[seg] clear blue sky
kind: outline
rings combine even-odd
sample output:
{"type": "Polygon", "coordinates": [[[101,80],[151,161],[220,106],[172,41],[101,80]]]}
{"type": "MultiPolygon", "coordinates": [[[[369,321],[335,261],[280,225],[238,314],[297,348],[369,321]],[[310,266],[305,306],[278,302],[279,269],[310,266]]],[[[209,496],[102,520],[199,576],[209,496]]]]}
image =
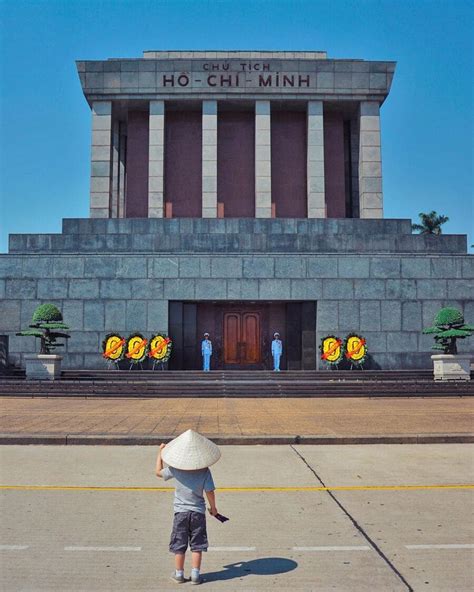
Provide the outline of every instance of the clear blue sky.
{"type": "Polygon", "coordinates": [[[60,232],[62,218],[88,217],[90,134],[90,111],[81,91],[74,60],[89,60],[113,57],[140,57],[144,49],[237,49],[326,50],[329,57],[398,61],[391,94],[382,108],[382,135],[385,217],[415,219],[420,211],[436,210],[451,217],[444,232],[469,234],[469,244],[474,243],[473,180],[473,0],[424,1],[266,0],[176,0],[42,1],[0,0],[1,22],[1,89],[0,252],[6,252],[8,233],[60,232]]]}

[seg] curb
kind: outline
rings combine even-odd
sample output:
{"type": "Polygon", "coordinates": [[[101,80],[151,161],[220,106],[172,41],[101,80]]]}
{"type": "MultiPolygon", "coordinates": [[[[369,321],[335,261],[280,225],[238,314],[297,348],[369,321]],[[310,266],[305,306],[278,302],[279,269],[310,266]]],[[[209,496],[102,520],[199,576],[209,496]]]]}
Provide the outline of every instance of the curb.
{"type": "MultiPolygon", "coordinates": [[[[423,434],[401,435],[394,434],[390,435],[333,436],[303,435],[282,435],[252,436],[232,435],[222,436],[205,435],[218,445],[310,445],[343,445],[366,444],[423,444],[446,443],[474,443],[474,434],[423,434]]],[[[157,446],[162,442],[166,443],[173,439],[173,436],[121,435],[97,434],[93,435],[68,434],[0,434],[0,445],[104,445],[139,446],[150,445],[157,446]]]]}

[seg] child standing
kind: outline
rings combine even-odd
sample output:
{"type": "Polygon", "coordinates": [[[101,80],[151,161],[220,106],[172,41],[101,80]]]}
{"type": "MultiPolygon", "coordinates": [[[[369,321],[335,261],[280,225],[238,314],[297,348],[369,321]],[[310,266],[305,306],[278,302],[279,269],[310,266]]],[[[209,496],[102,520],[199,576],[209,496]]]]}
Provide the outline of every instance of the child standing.
{"type": "Polygon", "coordinates": [[[200,574],[202,552],[207,551],[208,545],[206,526],[204,491],[210,505],[210,513],[215,516],[217,512],[215,497],[215,487],[211,473],[208,467],[218,461],[221,455],[219,448],[208,439],[192,430],[188,430],[167,444],[161,444],[156,465],[156,475],[166,480],[173,478],[176,480],[174,503],[174,519],[169,548],[170,552],[175,553],[175,573],[170,577],[175,583],[185,583],[184,571],[185,554],[189,543],[192,556],[191,582],[199,585],[202,581],[200,574]],[[163,460],[169,467],[163,468],[163,460]]]}

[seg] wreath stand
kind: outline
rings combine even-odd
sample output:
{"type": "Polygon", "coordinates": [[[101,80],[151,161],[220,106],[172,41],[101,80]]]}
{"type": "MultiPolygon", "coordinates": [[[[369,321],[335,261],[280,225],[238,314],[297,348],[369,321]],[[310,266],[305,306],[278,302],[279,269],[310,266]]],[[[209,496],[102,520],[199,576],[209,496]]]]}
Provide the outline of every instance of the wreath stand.
{"type": "Polygon", "coordinates": [[[162,371],[166,370],[164,368],[164,362],[159,360],[154,359],[153,365],[152,367],[152,371],[155,371],[157,365],[160,365],[160,370],[162,371]]]}
{"type": "Polygon", "coordinates": [[[133,360],[130,364],[129,371],[128,369],[129,373],[132,369],[134,365],[138,366],[139,364],[141,370],[143,371],[143,365],[141,361],[139,362],[133,362],[133,360]]]}
{"type": "Polygon", "coordinates": [[[120,370],[118,360],[113,360],[109,358],[107,358],[107,370],[109,371],[113,369],[118,370],[120,370]]]}

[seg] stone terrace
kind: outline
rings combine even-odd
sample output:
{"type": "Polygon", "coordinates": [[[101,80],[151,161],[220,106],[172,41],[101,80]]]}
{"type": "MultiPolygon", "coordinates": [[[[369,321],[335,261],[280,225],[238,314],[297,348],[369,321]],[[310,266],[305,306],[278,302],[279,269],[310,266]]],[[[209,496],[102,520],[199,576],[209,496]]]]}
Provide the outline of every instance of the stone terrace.
{"type": "Polygon", "coordinates": [[[10,236],[10,253],[101,253],[105,252],[122,253],[137,252],[172,253],[290,253],[416,253],[465,254],[467,248],[466,235],[446,235],[436,236],[412,234],[410,220],[330,219],[191,219],[187,218],[155,219],[130,218],[126,219],[64,219],[62,234],[14,234],[10,236]]]}
{"type": "MultiPolygon", "coordinates": [[[[66,350],[65,366],[71,368],[101,368],[104,363],[100,355],[100,343],[107,332],[168,331],[168,301],[242,301],[317,301],[316,341],[329,332],[344,336],[350,331],[360,331],[367,338],[373,368],[429,368],[433,337],[421,334],[422,328],[429,326],[440,307],[451,304],[462,309],[468,322],[474,321],[474,257],[466,254],[466,236],[429,236],[411,235],[409,220],[275,220],[135,219],[107,220],[64,220],[64,233],[56,235],[12,235],[10,255],[0,255],[0,333],[9,334],[11,358],[19,364],[21,354],[35,351],[34,339],[15,337],[14,333],[29,324],[34,309],[40,302],[51,301],[59,305],[73,333],[66,350]]],[[[470,351],[467,339],[460,344],[461,351],[470,351]]]]}

